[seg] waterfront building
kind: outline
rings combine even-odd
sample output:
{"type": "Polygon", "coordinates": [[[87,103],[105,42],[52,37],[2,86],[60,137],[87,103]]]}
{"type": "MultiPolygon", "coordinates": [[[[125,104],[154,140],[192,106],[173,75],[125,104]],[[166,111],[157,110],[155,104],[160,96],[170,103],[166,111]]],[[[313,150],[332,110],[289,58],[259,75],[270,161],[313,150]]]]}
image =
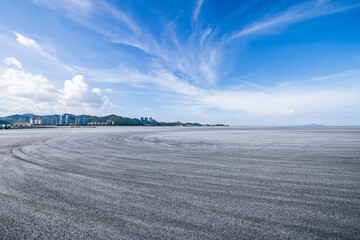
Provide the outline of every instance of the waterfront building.
{"type": "Polygon", "coordinates": [[[59,125],[65,125],[65,120],[64,115],[60,115],[59,118],[59,125]]]}
{"type": "Polygon", "coordinates": [[[42,123],[42,119],[38,118],[36,120],[35,118],[34,124],[37,125],[41,125],[42,123]]]}
{"type": "Polygon", "coordinates": [[[76,116],[74,125],[80,125],[78,126],[83,125],[87,125],[87,118],[83,118],[77,117],[76,116]]]}
{"type": "Polygon", "coordinates": [[[158,125],[158,122],[154,119],[151,117],[141,117],[140,120],[140,124],[143,125],[158,125]]]}

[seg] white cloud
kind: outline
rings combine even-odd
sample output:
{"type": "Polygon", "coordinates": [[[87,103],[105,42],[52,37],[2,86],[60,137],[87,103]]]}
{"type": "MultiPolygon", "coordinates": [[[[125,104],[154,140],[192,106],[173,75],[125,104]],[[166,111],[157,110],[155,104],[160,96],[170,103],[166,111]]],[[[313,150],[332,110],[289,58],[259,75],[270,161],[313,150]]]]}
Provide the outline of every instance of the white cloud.
{"type": "MultiPolygon", "coordinates": [[[[51,102],[55,100],[58,93],[57,89],[50,83],[47,78],[41,75],[32,75],[31,73],[27,73],[20,69],[7,68],[0,76],[0,82],[1,86],[0,88],[1,96],[5,97],[22,99],[18,102],[27,103],[26,99],[31,99],[35,102],[40,102],[42,101],[51,102]]],[[[19,61],[14,58],[7,58],[11,63],[15,62],[15,65],[22,65],[19,61]]]]}
{"type": "Polygon", "coordinates": [[[294,114],[294,110],[292,109],[288,109],[287,112],[289,114],[294,114]]]}
{"type": "Polygon", "coordinates": [[[199,96],[194,96],[190,99],[191,103],[197,103],[205,108],[211,108],[215,107],[221,109],[238,112],[244,112],[262,115],[286,115],[298,113],[325,112],[331,109],[340,109],[347,106],[353,106],[360,103],[360,98],[358,95],[358,89],[336,90],[323,90],[319,89],[310,91],[304,89],[300,89],[296,91],[288,91],[284,90],[272,92],[244,92],[222,91],[217,91],[205,92],[199,96]]]}
{"type": "Polygon", "coordinates": [[[132,18],[132,17],[125,13],[117,9],[112,6],[108,5],[105,1],[101,2],[100,2],[106,11],[112,15],[117,19],[124,23],[124,25],[134,33],[138,35],[139,34],[141,33],[141,29],[138,25],[132,18]]]}
{"type": "Polygon", "coordinates": [[[50,83],[49,83],[48,79],[41,75],[34,75],[25,72],[21,70],[13,69],[6,69],[0,76],[0,99],[2,103],[3,114],[7,113],[21,113],[33,111],[37,111],[41,105],[44,105],[44,103],[50,104],[54,104],[59,93],[57,89],[50,83]]]}
{"type": "Polygon", "coordinates": [[[259,87],[251,91],[235,87],[230,90],[223,90],[212,88],[203,88],[195,86],[174,75],[172,72],[162,68],[146,73],[142,73],[135,69],[121,65],[116,71],[112,70],[106,71],[96,71],[89,73],[96,79],[101,79],[104,81],[122,83],[137,88],[146,88],[156,91],[158,97],[162,98],[166,104],[175,105],[188,106],[199,111],[213,108],[238,113],[245,113],[257,115],[293,115],[316,112],[323,112],[336,111],[349,106],[355,106],[360,103],[360,86],[358,82],[360,70],[355,70],[334,74],[330,76],[317,77],[302,81],[290,82],[271,88],[259,87]],[[328,88],[317,82],[327,80],[328,88]]]}
{"type": "Polygon", "coordinates": [[[77,75],[71,80],[66,80],[64,84],[64,89],[60,92],[62,93],[59,97],[59,101],[63,103],[64,105],[75,106],[83,105],[88,106],[101,107],[103,102],[99,96],[99,91],[95,89],[95,91],[90,89],[87,83],[86,83],[83,75],[77,75]]]}
{"type": "Polygon", "coordinates": [[[199,14],[200,12],[200,10],[204,1],[205,0],[198,0],[196,7],[194,10],[193,15],[193,19],[196,23],[199,14]]]}
{"type": "Polygon", "coordinates": [[[84,12],[88,12],[88,11],[92,10],[93,7],[91,1],[87,0],[63,0],[64,4],[68,4],[67,5],[69,9],[76,7],[75,8],[79,9],[84,12]]]}
{"type": "Polygon", "coordinates": [[[155,87],[158,90],[171,91],[178,94],[187,95],[194,95],[198,94],[198,88],[181,79],[173,74],[172,72],[160,67],[146,73],[141,72],[134,68],[123,65],[119,65],[116,69],[103,70],[89,69],[82,69],[83,72],[85,72],[94,79],[99,80],[106,82],[119,83],[124,83],[139,88],[155,87]]]}
{"type": "Polygon", "coordinates": [[[100,113],[105,110],[106,101],[109,101],[106,96],[101,96],[101,89],[91,89],[82,75],[77,75],[71,80],[66,80],[64,83],[64,88],[59,90],[45,77],[41,75],[35,75],[19,69],[8,68],[0,73],[0,103],[1,101],[0,113],[4,114],[23,113],[28,112],[40,114],[48,114],[65,112],[69,112],[77,114],[87,113],[92,114],[100,113]]]}
{"type": "Polygon", "coordinates": [[[125,109],[111,102],[107,96],[105,95],[103,96],[104,100],[104,105],[110,106],[112,108],[121,109],[121,110],[125,109]]]}
{"type": "MultiPolygon", "coordinates": [[[[96,7],[87,5],[85,0],[83,6],[69,0],[65,1],[67,12],[78,13],[88,12],[94,8],[111,14],[105,15],[118,24],[105,29],[93,23],[93,18],[80,18],[79,22],[89,28],[99,33],[115,42],[135,47],[146,52],[158,61],[150,61],[148,70],[120,65],[118,68],[105,70],[79,69],[94,80],[113,82],[118,82],[138,88],[149,88],[163,96],[169,104],[178,103],[198,109],[214,108],[236,112],[244,112],[259,115],[293,115],[315,111],[327,111],[327,109],[337,109],[354,104],[359,104],[358,88],[345,87],[334,90],[296,86],[292,89],[283,87],[270,89],[260,86],[258,91],[222,90],[214,88],[218,78],[217,67],[221,60],[222,50],[227,41],[216,37],[216,27],[203,29],[199,27],[193,29],[188,38],[177,38],[176,20],[168,22],[158,37],[146,31],[146,26],[139,24],[132,18],[123,12],[115,10],[112,6],[97,2],[96,7]]],[[[258,20],[235,32],[230,36],[219,36],[223,39],[233,39],[252,34],[265,32],[276,27],[282,26],[320,16],[350,9],[360,5],[344,6],[328,1],[317,0],[299,4],[275,15],[258,20]]],[[[92,89],[86,84],[83,76],[77,76],[71,80],[67,80],[58,100],[67,106],[78,106],[87,103],[99,104],[99,97],[108,90],[92,89]]],[[[192,14],[192,20],[197,21],[204,0],[198,0],[192,14]]],[[[104,95],[105,103],[111,105],[109,99],[104,95]]],[[[51,6],[51,1],[45,1],[51,6]]]]}
{"type": "MultiPolygon", "coordinates": [[[[215,41],[212,37],[214,32],[210,27],[203,29],[199,27],[195,28],[186,41],[182,41],[178,38],[176,30],[176,21],[168,21],[160,33],[151,33],[147,26],[142,23],[137,22],[135,18],[130,15],[128,11],[120,10],[105,1],[83,1],[91,3],[84,5],[86,10],[74,10],[79,8],[80,5],[71,0],[55,2],[48,0],[37,0],[34,2],[55,10],[71,18],[86,27],[102,35],[107,41],[133,47],[145,52],[153,57],[150,61],[155,60],[145,65],[163,65],[160,67],[173,72],[181,72],[191,83],[213,85],[218,81],[217,67],[221,60],[222,40],[215,41]],[[92,20],[100,15],[102,15],[115,24],[106,26],[97,24],[92,20]],[[84,16],[83,12],[93,14],[84,16]]],[[[195,5],[191,16],[193,21],[197,21],[201,8],[204,4],[204,0],[198,0],[195,5]]]]}
{"type": "Polygon", "coordinates": [[[27,38],[20,34],[16,32],[14,32],[17,38],[17,40],[20,44],[30,47],[37,49],[41,49],[41,47],[37,44],[35,40],[28,38],[27,38]]]}
{"type": "Polygon", "coordinates": [[[94,88],[93,87],[92,92],[98,94],[96,95],[100,96],[102,91],[100,88],[94,88]]]}
{"type": "Polygon", "coordinates": [[[75,72],[73,68],[70,66],[62,62],[56,57],[50,54],[41,46],[34,40],[29,38],[27,38],[20,34],[16,32],[14,32],[17,37],[17,41],[21,44],[25,46],[29,47],[33,49],[42,56],[45,57],[58,65],[66,71],[72,73],[74,73],[75,72]]]}
{"type": "Polygon", "coordinates": [[[5,58],[4,61],[7,65],[13,65],[20,69],[22,68],[21,62],[16,59],[17,58],[10,57],[9,58],[5,58]]]}
{"type": "Polygon", "coordinates": [[[271,17],[261,20],[255,22],[247,26],[241,30],[231,35],[230,38],[231,39],[239,38],[251,34],[265,31],[271,28],[285,24],[293,23],[317,17],[329,14],[345,11],[349,9],[354,8],[360,6],[360,4],[356,4],[347,6],[343,6],[335,4],[329,1],[318,0],[316,1],[310,1],[296,5],[281,13],[271,17]]]}
{"type": "Polygon", "coordinates": [[[59,1],[45,0],[33,0],[33,3],[41,5],[57,11],[66,11],[67,13],[78,14],[86,15],[93,10],[94,10],[94,6],[90,0],[63,0],[59,1]]]}

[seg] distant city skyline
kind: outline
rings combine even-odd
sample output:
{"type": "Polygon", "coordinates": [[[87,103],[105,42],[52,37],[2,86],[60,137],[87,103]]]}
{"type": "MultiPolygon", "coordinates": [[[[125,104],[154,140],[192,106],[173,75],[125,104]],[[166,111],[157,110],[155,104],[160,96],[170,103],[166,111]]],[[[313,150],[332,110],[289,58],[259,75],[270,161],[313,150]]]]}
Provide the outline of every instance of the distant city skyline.
{"type": "Polygon", "coordinates": [[[149,116],[168,122],[175,121],[238,125],[298,125],[316,123],[327,125],[360,125],[360,1],[332,1],[322,0],[300,1],[212,1],[208,0],[144,1],[40,0],[0,1],[0,116],[28,113],[42,115],[64,113],[99,115],[115,114],[133,118],[149,116]]]}

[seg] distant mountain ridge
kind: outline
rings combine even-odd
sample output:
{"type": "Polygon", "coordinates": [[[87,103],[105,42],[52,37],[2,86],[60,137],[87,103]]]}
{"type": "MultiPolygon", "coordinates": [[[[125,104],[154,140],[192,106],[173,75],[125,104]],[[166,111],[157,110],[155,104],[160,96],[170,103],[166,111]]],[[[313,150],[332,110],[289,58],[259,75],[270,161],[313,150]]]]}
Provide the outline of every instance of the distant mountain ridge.
{"type": "MultiPolygon", "coordinates": [[[[124,117],[113,114],[108,115],[104,116],[82,115],[77,115],[67,113],[63,114],[69,116],[69,121],[70,125],[75,124],[75,118],[87,118],[87,124],[94,122],[99,123],[106,123],[109,119],[109,121],[114,122],[114,125],[121,126],[136,126],[147,125],[168,126],[229,126],[222,124],[205,124],[186,122],[188,123],[183,123],[178,121],[176,122],[156,122],[155,120],[156,124],[141,124],[140,119],[124,117]]],[[[30,113],[25,114],[16,114],[4,117],[0,117],[0,121],[4,124],[8,123],[25,122],[30,122],[30,118],[60,118],[61,115],[57,114],[47,115],[38,115],[30,113]]]]}
{"type": "MultiPolygon", "coordinates": [[[[115,126],[116,125],[140,125],[140,120],[136,118],[129,118],[120,116],[113,114],[101,117],[89,115],[76,115],[64,113],[70,117],[70,122],[72,122],[77,118],[87,118],[88,123],[89,122],[105,122],[108,120],[114,121],[115,126]]],[[[23,114],[14,114],[16,115],[12,115],[4,117],[0,117],[0,120],[7,121],[20,121],[29,122],[31,117],[36,118],[41,118],[45,117],[52,118],[59,118],[60,116],[59,114],[47,115],[24,114],[23,114]]]]}
{"type": "Polygon", "coordinates": [[[33,114],[14,114],[16,115],[12,115],[4,117],[0,117],[1,120],[16,120],[20,121],[21,120],[25,121],[29,121],[31,117],[40,117],[40,116],[33,114]]]}

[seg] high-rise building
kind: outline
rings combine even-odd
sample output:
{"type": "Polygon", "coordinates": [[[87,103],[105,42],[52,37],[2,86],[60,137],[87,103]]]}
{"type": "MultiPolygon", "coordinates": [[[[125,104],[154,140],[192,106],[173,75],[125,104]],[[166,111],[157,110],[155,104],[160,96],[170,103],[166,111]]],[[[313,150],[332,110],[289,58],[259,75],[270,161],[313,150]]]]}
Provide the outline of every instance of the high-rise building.
{"type": "Polygon", "coordinates": [[[64,115],[60,115],[59,120],[59,125],[64,125],[65,123],[64,115]]]}
{"type": "Polygon", "coordinates": [[[40,117],[41,121],[41,125],[54,125],[58,123],[58,119],[53,117],[40,117]]]}
{"type": "Polygon", "coordinates": [[[78,117],[76,118],[75,119],[75,125],[87,125],[87,119],[85,118],[81,119],[83,118],[78,117]]]}
{"type": "Polygon", "coordinates": [[[70,119],[69,120],[70,116],[69,115],[65,115],[65,125],[69,125],[69,121],[70,119]]]}
{"type": "Polygon", "coordinates": [[[154,119],[151,117],[141,117],[140,120],[140,124],[143,125],[158,125],[158,122],[154,119]]]}

